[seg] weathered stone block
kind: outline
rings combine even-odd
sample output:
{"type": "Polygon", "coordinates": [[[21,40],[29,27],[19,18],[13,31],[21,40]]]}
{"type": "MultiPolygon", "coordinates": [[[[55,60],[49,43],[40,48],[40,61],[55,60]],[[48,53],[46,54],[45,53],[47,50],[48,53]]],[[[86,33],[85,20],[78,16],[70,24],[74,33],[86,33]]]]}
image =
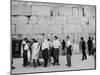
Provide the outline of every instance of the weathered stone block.
{"type": "Polygon", "coordinates": [[[36,6],[32,5],[32,13],[31,11],[32,15],[41,16],[50,16],[50,7],[44,6],[36,6]]]}

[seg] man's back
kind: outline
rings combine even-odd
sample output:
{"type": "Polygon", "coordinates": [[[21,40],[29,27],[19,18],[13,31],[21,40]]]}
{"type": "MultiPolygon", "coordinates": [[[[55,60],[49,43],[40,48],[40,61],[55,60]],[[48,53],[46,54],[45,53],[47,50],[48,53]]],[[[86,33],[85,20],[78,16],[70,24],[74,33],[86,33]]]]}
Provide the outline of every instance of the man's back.
{"type": "Polygon", "coordinates": [[[85,41],[83,39],[82,44],[82,49],[85,50],[86,48],[85,41]]]}
{"type": "Polygon", "coordinates": [[[91,48],[92,44],[92,40],[88,40],[88,44],[87,42],[88,46],[90,46],[91,48]]]}
{"type": "Polygon", "coordinates": [[[53,43],[54,48],[59,48],[60,44],[61,45],[59,40],[54,40],[53,43]]]}

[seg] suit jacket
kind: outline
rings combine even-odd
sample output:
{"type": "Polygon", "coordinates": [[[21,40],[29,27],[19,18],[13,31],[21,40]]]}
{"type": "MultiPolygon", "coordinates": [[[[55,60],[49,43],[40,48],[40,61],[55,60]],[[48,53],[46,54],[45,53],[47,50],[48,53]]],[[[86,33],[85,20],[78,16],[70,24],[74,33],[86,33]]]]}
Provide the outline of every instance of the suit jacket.
{"type": "Polygon", "coordinates": [[[82,41],[82,50],[85,50],[86,48],[85,41],[82,41]]]}
{"type": "Polygon", "coordinates": [[[67,49],[67,54],[72,55],[72,45],[70,45],[67,49]]]}
{"type": "Polygon", "coordinates": [[[92,40],[88,40],[88,42],[87,43],[89,48],[92,48],[92,40]]]}

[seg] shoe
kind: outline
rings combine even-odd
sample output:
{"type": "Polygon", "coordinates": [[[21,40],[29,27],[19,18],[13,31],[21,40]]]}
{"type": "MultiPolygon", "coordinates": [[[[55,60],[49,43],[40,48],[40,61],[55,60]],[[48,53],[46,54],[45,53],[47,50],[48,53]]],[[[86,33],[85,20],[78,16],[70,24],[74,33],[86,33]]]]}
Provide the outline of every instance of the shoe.
{"type": "Polygon", "coordinates": [[[43,66],[46,67],[48,66],[43,66]]]}
{"type": "Polygon", "coordinates": [[[41,65],[39,61],[37,61],[37,65],[40,66],[41,65]]]}
{"type": "Polygon", "coordinates": [[[56,64],[59,65],[61,64],[56,64]]]}
{"type": "Polygon", "coordinates": [[[32,65],[34,66],[34,68],[38,67],[35,65],[37,64],[32,65]]]}
{"type": "Polygon", "coordinates": [[[30,65],[30,62],[27,62],[27,65],[30,65]]]}
{"type": "Polygon", "coordinates": [[[39,67],[41,64],[38,64],[39,67]]]}
{"type": "Polygon", "coordinates": [[[65,65],[68,66],[68,64],[65,65]]]}
{"type": "Polygon", "coordinates": [[[33,67],[36,68],[36,66],[33,67]]]}
{"type": "Polygon", "coordinates": [[[83,58],[82,61],[84,60],[83,58]]]}
{"type": "Polygon", "coordinates": [[[26,65],[23,65],[23,67],[26,67],[26,65]]]}
{"type": "Polygon", "coordinates": [[[70,65],[68,65],[68,68],[72,66],[70,65]]]}
{"type": "Polygon", "coordinates": [[[55,66],[55,63],[53,63],[53,66],[55,66]]]}
{"type": "Polygon", "coordinates": [[[35,62],[33,65],[34,69],[35,68],[37,67],[35,62]]]}

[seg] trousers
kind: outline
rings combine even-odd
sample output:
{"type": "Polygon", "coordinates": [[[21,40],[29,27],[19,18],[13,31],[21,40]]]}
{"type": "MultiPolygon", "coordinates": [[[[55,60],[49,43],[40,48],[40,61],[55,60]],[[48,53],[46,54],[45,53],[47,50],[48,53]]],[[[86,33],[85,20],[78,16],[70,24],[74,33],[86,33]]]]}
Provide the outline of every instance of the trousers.
{"type": "Polygon", "coordinates": [[[85,50],[82,50],[82,60],[87,59],[86,53],[85,50]]]}
{"type": "Polygon", "coordinates": [[[54,64],[55,66],[56,63],[59,64],[59,48],[54,48],[54,52],[53,50],[54,54],[54,58],[53,56],[54,64]]]}
{"type": "Polygon", "coordinates": [[[67,61],[67,65],[70,66],[71,66],[71,55],[69,54],[66,55],[67,61]]]}
{"type": "Polygon", "coordinates": [[[48,49],[47,48],[43,50],[42,49],[42,54],[44,62],[44,67],[47,67],[49,57],[48,54],[48,49]]]}
{"type": "Polygon", "coordinates": [[[28,61],[27,56],[27,50],[25,50],[23,54],[23,66],[26,66],[28,61]]]}

